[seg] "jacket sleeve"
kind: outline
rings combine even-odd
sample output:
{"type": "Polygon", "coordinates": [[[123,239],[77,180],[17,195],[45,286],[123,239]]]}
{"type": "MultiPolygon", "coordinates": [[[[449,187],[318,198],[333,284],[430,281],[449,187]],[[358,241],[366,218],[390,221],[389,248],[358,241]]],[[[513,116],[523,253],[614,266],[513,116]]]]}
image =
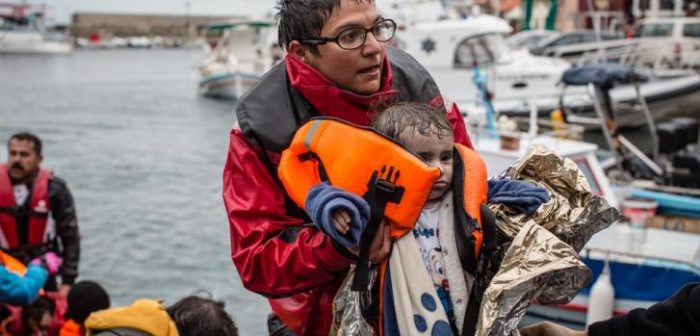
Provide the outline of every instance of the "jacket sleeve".
{"type": "Polygon", "coordinates": [[[8,270],[4,267],[0,267],[0,302],[15,305],[25,306],[31,304],[38,296],[40,290],[44,285],[48,277],[48,272],[41,266],[31,264],[27,267],[27,271],[23,277],[8,270]]]}
{"type": "Polygon", "coordinates": [[[60,272],[63,284],[73,284],[78,274],[78,269],[80,250],[80,241],[76,210],[73,198],[65,182],[61,178],[53,177],[51,181],[50,190],[50,198],[52,215],[56,223],[57,232],[62,248],[59,255],[63,258],[63,261],[60,272]]]}
{"type": "Polygon", "coordinates": [[[589,336],[602,336],[613,335],[617,336],[632,335],[636,336],[655,335],[675,336],[688,335],[700,335],[700,283],[693,283],[685,286],[670,299],[656,304],[647,309],[636,309],[631,311],[626,315],[617,317],[590,325],[588,330],[589,336]]]}
{"type": "Polygon", "coordinates": [[[333,280],[353,262],[337,249],[330,238],[313,227],[304,226],[303,220],[291,216],[286,213],[284,194],[259,157],[257,151],[244,137],[240,130],[234,129],[231,133],[227,160],[223,174],[223,196],[229,222],[231,245],[231,254],[244,286],[252,291],[272,297],[287,296],[310,289],[333,280]]]}

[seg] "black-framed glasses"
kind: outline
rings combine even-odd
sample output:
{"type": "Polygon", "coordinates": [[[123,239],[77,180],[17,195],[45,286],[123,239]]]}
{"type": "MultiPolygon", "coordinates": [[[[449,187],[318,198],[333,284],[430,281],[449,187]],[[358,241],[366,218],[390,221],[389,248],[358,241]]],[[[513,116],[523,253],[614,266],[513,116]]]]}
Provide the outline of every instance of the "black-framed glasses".
{"type": "Polygon", "coordinates": [[[368,29],[361,27],[350,27],[342,30],[334,37],[317,37],[301,40],[302,43],[313,45],[321,45],[330,42],[334,42],[341,48],[347,50],[351,50],[359,48],[364,45],[368,32],[372,32],[375,39],[379,42],[386,42],[393,38],[397,28],[397,24],[392,19],[383,19],[377,23],[372,27],[368,29]]]}

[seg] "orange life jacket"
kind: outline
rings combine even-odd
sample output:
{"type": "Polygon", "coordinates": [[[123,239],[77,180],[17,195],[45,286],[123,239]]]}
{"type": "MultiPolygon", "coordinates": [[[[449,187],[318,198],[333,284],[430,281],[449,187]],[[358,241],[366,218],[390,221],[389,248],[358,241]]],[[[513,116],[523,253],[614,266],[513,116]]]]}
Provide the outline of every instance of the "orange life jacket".
{"type": "Polygon", "coordinates": [[[33,184],[33,188],[29,202],[28,207],[24,209],[16,204],[7,165],[5,164],[0,164],[0,247],[6,249],[13,249],[22,246],[40,246],[44,244],[50,208],[48,186],[52,173],[50,169],[41,169],[33,184]],[[28,234],[24,245],[20,240],[17,219],[22,216],[28,216],[28,234]]]}
{"type": "Polygon", "coordinates": [[[0,261],[6,269],[15,273],[22,276],[26,273],[27,268],[25,264],[8,254],[0,250],[0,261]]]}
{"type": "MultiPolygon", "coordinates": [[[[394,184],[406,189],[399,203],[388,203],[383,215],[391,220],[391,237],[396,240],[413,228],[423,208],[434,182],[439,176],[439,170],[428,165],[401,145],[369,128],[357,126],[334,118],[321,117],[313,119],[299,129],[293,138],[288,149],[283,151],[278,170],[278,175],[287,192],[295,203],[303,208],[308,191],[315,185],[324,181],[358,195],[364,195],[368,188],[366,183],[376,171],[384,167],[393,167],[400,173],[394,184]]],[[[462,255],[470,259],[471,272],[479,257],[484,238],[482,227],[482,206],[486,204],[487,192],[487,172],[484,161],[475,151],[465,146],[455,144],[454,196],[469,219],[459,216],[455,217],[466,236],[465,244],[470,246],[471,251],[463,251],[462,255]],[[472,218],[474,223],[466,223],[472,218]]]]}
{"type": "Polygon", "coordinates": [[[59,332],[59,336],[82,336],[85,334],[81,332],[81,326],[77,323],[71,319],[69,319],[64,323],[59,332]]]}
{"type": "Polygon", "coordinates": [[[368,183],[374,175],[383,175],[405,191],[397,202],[389,202],[384,210],[384,216],[392,221],[391,237],[397,239],[413,228],[427,199],[433,184],[440,177],[440,172],[437,168],[431,167],[397,143],[369,128],[357,126],[338,119],[328,118],[315,118],[298,129],[289,146],[282,154],[278,170],[278,175],[288,194],[297,205],[303,208],[307,194],[312,187],[324,181],[358,195],[364,195],[368,190],[368,183]]]}

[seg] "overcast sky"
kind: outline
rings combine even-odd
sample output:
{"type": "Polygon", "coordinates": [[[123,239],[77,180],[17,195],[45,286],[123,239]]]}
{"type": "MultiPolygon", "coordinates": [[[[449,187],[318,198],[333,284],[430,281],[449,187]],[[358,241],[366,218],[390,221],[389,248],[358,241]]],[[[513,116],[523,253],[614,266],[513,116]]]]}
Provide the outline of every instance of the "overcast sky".
{"type": "Polygon", "coordinates": [[[122,13],[163,14],[184,15],[188,3],[190,15],[214,15],[218,16],[235,15],[263,15],[274,8],[276,0],[28,0],[22,1],[0,0],[2,2],[25,2],[36,5],[45,4],[49,10],[49,15],[54,17],[57,22],[68,22],[72,14],[76,12],[99,12],[122,13]]]}

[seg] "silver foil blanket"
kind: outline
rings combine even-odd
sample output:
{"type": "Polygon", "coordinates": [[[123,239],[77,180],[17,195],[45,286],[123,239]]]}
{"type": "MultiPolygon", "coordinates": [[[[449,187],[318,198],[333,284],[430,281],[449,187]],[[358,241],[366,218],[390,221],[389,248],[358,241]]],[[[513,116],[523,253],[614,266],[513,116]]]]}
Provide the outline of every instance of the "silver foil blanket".
{"type": "Polygon", "coordinates": [[[497,214],[497,225],[500,232],[507,238],[511,239],[516,236],[522,226],[531,221],[542,226],[550,231],[579,252],[590,238],[597,232],[607,227],[620,217],[617,209],[611,207],[605,199],[592,193],[585,177],[573,160],[561,157],[545,147],[540,145],[535,145],[525,156],[511,166],[505,173],[505,178],[530,181],[548,190],[550,197],[550,201],[546,203],[533,215],[520,214],[504,205],[491,205],[491,209],[497,214]]]}
{"type": "Polygon", "coordinates": [[[560,157],[544,146],[534,146],[531,150],[504,173],[504,178],[530,181],[548,190],[551,199],[533,215],[520,214],[504,205],[495,204],[489,205],[495,213],[500,239],[499,247],[502,254],[499,267],[495,274],[487,272],[480,281],[489,284],[484,293],[476,335],[519,335],[517,327],[533,299],[545,304],[568,303],[590,281],[591,273],[577,255],[593,234],[607,227],[620,217],[620,213],[603,198],[591,193],[587,180],[572,160],[560,157]]]}
{"type": "MultiPolygon", "coordinates": [[[[328,336],[371,336],[376,335],[374,328],[363,316],[363,304],[369,304],[371,299],[372,294],[371,290],[364,292],[354,291],[351,289],[356,266],[352,265],[345,279],[337,292],[333,302],[333,323],[328,336]]],[[[377,268],[370,269],[370,284],[376,283],[378,274],[377,268]]]]}
{"type": "Polygon", "coordinates": [[[570,301],[576,294],[591,278],[591,272],[580,260],[576,251],[539,225],[528,222],[520,231],[513,241],[504,258],[499,270],[484,293],[476,335],[518,335],[517,327],[529,306],[534,297],[547,298],[549,303],[570,301]]]}

